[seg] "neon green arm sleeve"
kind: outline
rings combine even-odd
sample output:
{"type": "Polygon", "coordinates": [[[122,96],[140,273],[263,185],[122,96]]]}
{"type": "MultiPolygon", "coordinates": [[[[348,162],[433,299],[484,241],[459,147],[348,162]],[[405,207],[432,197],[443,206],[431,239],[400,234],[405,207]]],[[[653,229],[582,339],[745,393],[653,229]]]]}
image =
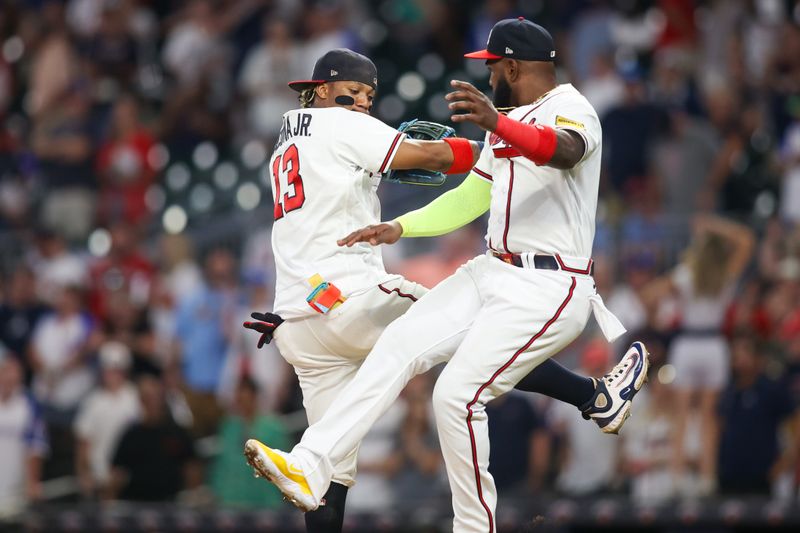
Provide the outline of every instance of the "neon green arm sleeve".
{"type": "Polygon", "coordinates": [[[402,215],[395,220],[401,224],[403,230],[402,237],[426,237],[442,235],[453,231],[471,222],[489,210],[491,195],[491,184],[486,181],[473,172],[469,174],[459,186],[443,194],[425,206],[421,208],[402,215]]]}

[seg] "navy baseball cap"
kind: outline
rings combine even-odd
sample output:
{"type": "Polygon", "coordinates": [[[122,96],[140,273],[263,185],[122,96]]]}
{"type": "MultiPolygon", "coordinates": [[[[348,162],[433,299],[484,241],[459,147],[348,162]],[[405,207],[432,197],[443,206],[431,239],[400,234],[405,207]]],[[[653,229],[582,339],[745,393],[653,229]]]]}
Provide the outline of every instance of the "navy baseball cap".
{"type": "Polygon", "coordinates": [[[547,30],[539,25],[522,17],[510,19],[505,19],[496,23],[490,32],[486,49],[466,54],[465,58],[488,59],[497,59],[506,58],[530,61],[542,61],[551,62],[555,60],[556,53],[553,38],[547,30]]]}
{"type": "Polygon", "coordinates": [[[348,49],[341,48],[330,50],[318,59],[314,67],[311,79],[292,81],[288,83],[289,87],[299,92],[322,83],[337,81],[355,81],[363,83],[377,90],[377,68],[370,59],[363,55],[348,49]]]}

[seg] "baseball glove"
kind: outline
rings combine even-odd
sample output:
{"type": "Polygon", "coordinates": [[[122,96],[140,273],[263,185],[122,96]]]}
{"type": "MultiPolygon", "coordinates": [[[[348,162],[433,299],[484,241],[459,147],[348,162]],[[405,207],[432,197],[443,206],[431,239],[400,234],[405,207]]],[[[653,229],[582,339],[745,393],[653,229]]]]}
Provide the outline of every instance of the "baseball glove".
{"type": "MultiPolygon", "coordinates": [[[[453,128],[445,125],[433,122],[415,119],[402,123],[397,130],[405,133],[409,138],[423,140],[437,140],[454,136],[455,132],[453,128]]],[[[446,181],[446,176],[443,172],[420,169],[409,169],[407,170],[391,170],[383,176],[385,181],[416,185],[437,186],[441,185],[446,181]]]]}

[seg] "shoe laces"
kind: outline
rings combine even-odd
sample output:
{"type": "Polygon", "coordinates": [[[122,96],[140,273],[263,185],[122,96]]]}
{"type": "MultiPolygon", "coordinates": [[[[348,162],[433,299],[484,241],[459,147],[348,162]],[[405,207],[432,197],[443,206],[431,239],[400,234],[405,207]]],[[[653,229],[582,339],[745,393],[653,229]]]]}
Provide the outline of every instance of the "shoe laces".
{"type": "Polygon", "coordinates": [[[611,373],[605,375],[606,381],[610,384],[621,377],[630,365],[630,359],[626,359],[615,366],[611,373]]]}

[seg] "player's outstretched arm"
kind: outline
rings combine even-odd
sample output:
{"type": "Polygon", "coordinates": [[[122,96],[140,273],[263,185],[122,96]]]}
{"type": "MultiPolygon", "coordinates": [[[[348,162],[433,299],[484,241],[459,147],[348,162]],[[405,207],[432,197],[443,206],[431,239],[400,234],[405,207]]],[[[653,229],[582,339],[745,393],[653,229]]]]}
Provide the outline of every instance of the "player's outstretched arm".
{"type": "Polygon", "coordinates": [[[428,141],[408,138],[404,139],[390,165],[390,169],[423,169],[443,172],[449,174],[467,173],[472,168],[479,157],[481,150],[481,143],[457,137],[451,137],[442,140],[428,141]]]}
{"type": "Polygon", "coordinates": [[[443,194],[425,206],[400,216],[396,220],[368,226],[355,231],[337,242],[341,246],[351,246],[360,242],[367,242],[373,245],[394,243],[401,237],[422,237],[442,235],[455,230],[471,222],[489,210],[491,195],[491,184],[472,172],[459,186],[443,194]]]}
{"type": "Polygon", "coordinates": [[[455,122],[472,122],[487,131],[493,132],[526,157],[538,165],[545,165],[560,169],[570,169],[580,162],[586,150],[586,146],[582,137],[576,132],[564,129],[557,129],[547,126],[527,124],[511,119],[497,111],[488,97],[468,82],[454,80],[450,83],[456,90],[446,95],[450,109],[459,113],[450,118],[455,122]]]}

